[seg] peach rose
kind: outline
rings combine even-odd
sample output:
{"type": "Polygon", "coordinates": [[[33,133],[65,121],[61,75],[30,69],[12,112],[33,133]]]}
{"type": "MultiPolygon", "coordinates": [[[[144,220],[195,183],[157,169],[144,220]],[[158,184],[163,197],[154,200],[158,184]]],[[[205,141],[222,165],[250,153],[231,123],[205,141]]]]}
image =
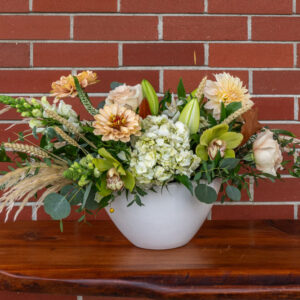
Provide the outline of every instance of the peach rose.
{"type": "Polygon", "coordinates": [[[278,142],[273,138],[273,134],[270,130],[266,130],[258,134],[258,135],[254,142],[253,147],[254,156],[257,169],[263,172],[276,176],[276,171],[280,166],[283,159],[281,151],[278,142]]]}
{"type": "Polygon", "coordinates": [[[115,88],[115,89],[111,91],[105,101],[107,105],[108,104],[118,104],[122,106],[127,106],[125,107],[132,109],[134,112],[138,108],[141,103],[143,99],[143,94],[141,85],[139,84],[135,86],[128,86],[125,84],[115,88]]]}

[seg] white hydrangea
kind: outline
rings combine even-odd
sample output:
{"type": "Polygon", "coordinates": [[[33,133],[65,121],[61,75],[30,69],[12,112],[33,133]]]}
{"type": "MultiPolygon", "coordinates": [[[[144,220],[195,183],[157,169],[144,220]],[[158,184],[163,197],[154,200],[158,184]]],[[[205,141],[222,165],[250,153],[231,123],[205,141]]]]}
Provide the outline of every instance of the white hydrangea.
{"type": "Polygon", "coordinates": [[[190,150],[189,135],[188,127],[179,121],[175,123],[164,115],[160,116],[149,116],[142,121],[142,126],[144,130],[143,134],[135,141],[131,155],[130,169],[136,178],[138,184],[144,186],[163,185],[163,183],[173,180],[175,174],[187,175],[189,178],[200,163],[200,158],[193,154],[193,151],[190,150]]]}

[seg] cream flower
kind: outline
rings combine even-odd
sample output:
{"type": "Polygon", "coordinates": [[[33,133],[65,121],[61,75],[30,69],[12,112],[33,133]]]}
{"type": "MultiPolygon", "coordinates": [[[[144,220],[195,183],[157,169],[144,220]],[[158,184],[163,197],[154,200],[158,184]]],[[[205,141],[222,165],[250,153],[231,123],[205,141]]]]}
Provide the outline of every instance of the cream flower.
{"type": "MultiPolygon", "coordinates": [[[[66,77],[67,76],[61,76],[59,81],[53,82],[51,87],[52,87],[51,93],[55,96],[55,100],[54,103],[58,102],[60,98],[68,97],[68,96],[73,98],[77,96],[77,91],[76,89],[74,80],[72,75],[71,74],[66,77]]],[[[96,73],[89,71],[84,71],[76,76],[82,88],[84,88],[90,85],[94,84],[98,82],[96,73]]]]}
{"type": "Polygon", "coordinates": [[[95,128],[94,133],[96,135],[102,135],[102,140],[105,141],[112,140],[116,141],[129,142],[131,134],[137,136],[141,135],[140,117],[132,110],[118,104],[113,104],[111,105],[105,105],[104,108],[99,110],[99,114],[94,116],[95,120],[93,127],[95,128]]]}
{"type": "Polygon", "coordinates": [[[107,105],[108,104],[112,104],[116,103],[120,105],[125,106],[135,111],[139,106],[141,103],[143,99],[143,94],[141,85],[139,84],[135,86],[128,86],[125,84],[115,88],[115,89],[111,91],[105,101],[107,105]]]}
{"type": "Polygon", "coordinates": [[[218,120],[220,119],[221,105],[222,101],[225,105],[225,106],[233,102],[241,102],[243,106],[250,101],[251,102],[249,93],[245,86],[243,86],[243,82],[237,77],[234,77],[227,73],[222,73],[220,74],[216,74],[215,77],[216,81],[207,80],[206,86],[204,90],[204,94],[208,101],[205,105],[205,108],[213,110],[213,116],[218,120]]]}
{"type": "Polygon", "coordinates": [[[253,151],[256,165],[257,169],[263,172],[276,176],[276,171],[280,166],[283,159],[281,151],[279,145],[277,141],[273,139],[273,134],[270,130],[266,130],[260,133],[259,133],[256,139],[253,144],[253,151]]]}

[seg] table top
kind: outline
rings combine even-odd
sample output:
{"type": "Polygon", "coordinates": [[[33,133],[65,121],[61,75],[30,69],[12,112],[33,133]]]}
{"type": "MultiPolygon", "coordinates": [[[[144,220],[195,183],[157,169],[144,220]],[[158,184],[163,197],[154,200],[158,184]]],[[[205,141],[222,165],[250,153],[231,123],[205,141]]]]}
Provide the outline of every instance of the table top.
{"type": "Polygon", "coordinates": [[[195,237],[187,246],[176,249],[159,251],[139,249],[130,244],[109,221],[93,221],[91,225],[68,222],[64,222],[64,233],[59,232],[59,222],[45,221],[19,221],[21,222],[1,224],[0,229],[0,290],[61,294],[144,297],[162,299],[218,299],[224,295],[231,295],[229,299],[258,299],[262,296],[266,299],[290,299],[300,299],[300,221],[207,221],[195,237]]]}

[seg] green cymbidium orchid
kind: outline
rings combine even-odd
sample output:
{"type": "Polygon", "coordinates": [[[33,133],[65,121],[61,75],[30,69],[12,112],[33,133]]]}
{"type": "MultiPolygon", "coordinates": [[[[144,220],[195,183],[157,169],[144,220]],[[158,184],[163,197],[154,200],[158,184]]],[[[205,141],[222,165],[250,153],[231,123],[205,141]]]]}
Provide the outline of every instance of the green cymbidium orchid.
{"type": "MultiPolygon", "coordinates": [[[[134,177],[128,170],[124,170],[124,169],[121,163],[116,159],[104,148],[100,148],[98,151],[99,155],[104,158],[94,158],[93,162],[96,168],[102,173],[114,168],[118,173],[120,175],[121,179],[124,183],[125,188],[129,190],[130,191],[132,191],[135,185],[135,181],[134,177]]],[[[101,183],[98,187],[99,192],[102,197],[106,196],[112,192],[111,190],[107,189],[106,184],[106,178],[105,176],[101,176],[101,183]]]]}
{"type": "Polygon", "coordinates": [[[239,146],[243,139],[243,135],[239,133],[233,132],[228,132],[229,128],[227,124],[220,124],[204,131],[200,139],[200,144],[196,148],[196,153],[202,160],[206,161],[210,158],[212,161],[220,151],[221,157],[228,158],[235,158],[235,153],[233,149],[239,146]]]}

